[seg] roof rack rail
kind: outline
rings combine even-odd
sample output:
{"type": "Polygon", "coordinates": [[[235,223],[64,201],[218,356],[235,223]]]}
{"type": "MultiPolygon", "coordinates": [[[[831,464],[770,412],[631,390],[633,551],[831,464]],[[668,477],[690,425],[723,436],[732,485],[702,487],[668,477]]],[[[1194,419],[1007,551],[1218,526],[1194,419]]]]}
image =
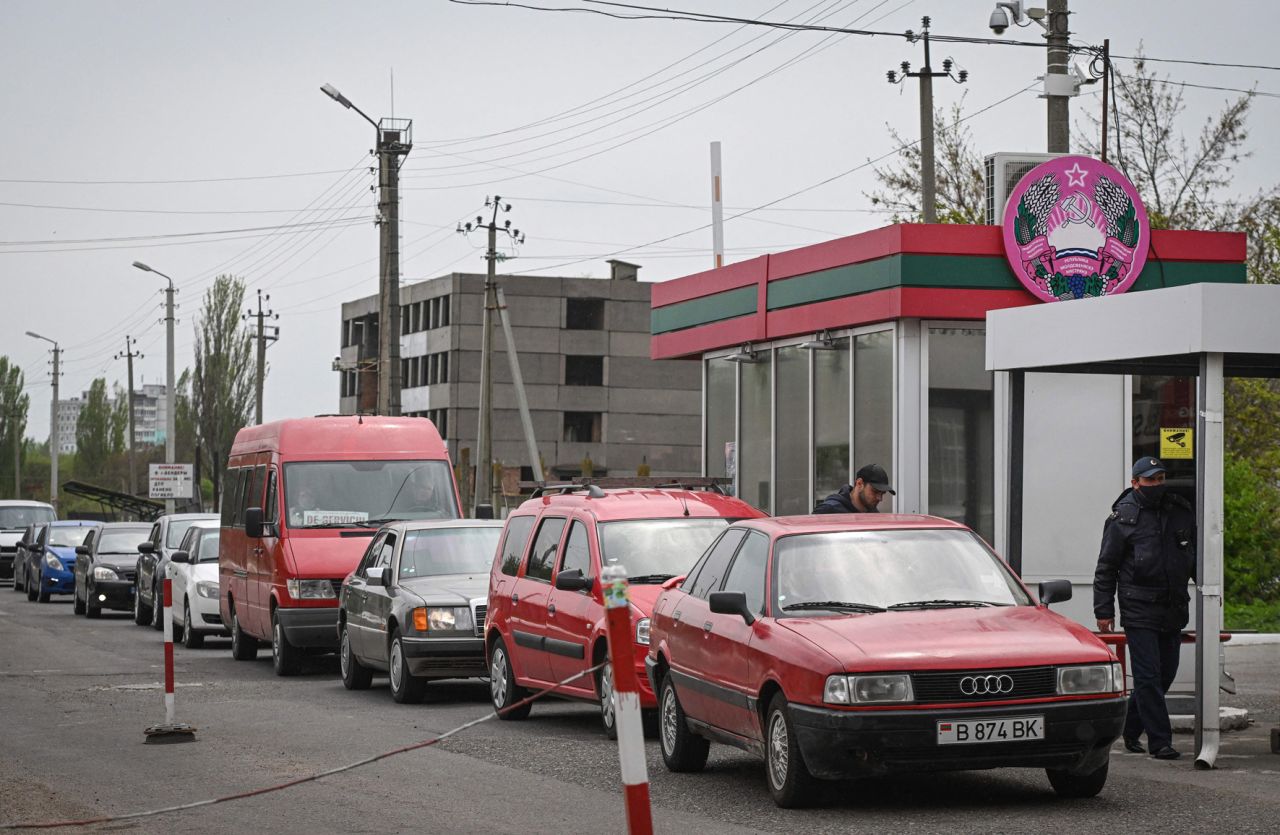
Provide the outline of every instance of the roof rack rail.
{"type": "Polygon", "coordinates": [[[567,482],[548,483],[532,481],[523,481],[518,484],[522,492],[532,491],[531,499],[551,495],[565,495],[586,490],[590,498],[603,498],[605,489],[647,488],[653,489],[702,490],[727,495],[724,486],[731,483],[729,479],[712,477],[610,477],[602,478],[580,477],[567,482]]]}

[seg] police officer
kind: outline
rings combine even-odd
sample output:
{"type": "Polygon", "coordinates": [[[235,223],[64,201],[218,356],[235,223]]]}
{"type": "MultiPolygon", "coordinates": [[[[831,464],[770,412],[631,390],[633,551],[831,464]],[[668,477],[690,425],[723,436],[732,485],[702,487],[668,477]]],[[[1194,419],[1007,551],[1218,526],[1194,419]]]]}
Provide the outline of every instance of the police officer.
{"type": "Polygon", "coordinates": [[[1177,759],[1181,754],[1171,746],[1172,734],[1165,696],[1177,673],[1182,631],[1189,619],[1189,596],[1187,585],[1195,569],[1195,526],[1193,509],[1183,498],[1166,492],[1166,469],[1159,459],[1144,456],[1133,463],[1130,485],[1113,504],[1111,516],[1106,520],[1094,582],[1094,610],[1099,632],[1107,633],[1115,631],[1114,599],[1118,591],[1121,618],[1129,650],[1134,685],[1123,733],[1125,749],[1138,754],[1145,751],[1139,739],[1145,728],[1151,756],[1165,760],[1177,759]]]}
{"type": "Polygon", "coordinates": [[[870,464],[859,469],[853,483],[844,485],[836,492],[829,495],[815,506],[813,514],[842,513],[878,513],[878,506],[886,493],[896,495],[889,483],[888,475],[882,466],[870,464]]]}

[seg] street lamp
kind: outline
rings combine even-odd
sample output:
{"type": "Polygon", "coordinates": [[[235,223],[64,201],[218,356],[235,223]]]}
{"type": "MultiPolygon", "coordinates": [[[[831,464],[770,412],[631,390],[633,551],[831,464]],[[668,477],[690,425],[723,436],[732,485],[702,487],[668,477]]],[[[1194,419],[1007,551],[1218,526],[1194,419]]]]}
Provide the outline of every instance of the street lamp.
{"type": "Polygon", "coordinates": [[[58,405],[61,349],[56,341],[31,331],[27,331],[26,335],[33,338],[49,342],[53,345],[53,364],[51,414],[50,439],[49,443],[51,464],[50,473],[50,503],[57,511],[58,499],[59,443],[58,432],[58,405]]]}
{"type": "Polygon", "coordinates": [[[319,88],[325,95],[345,108],[353,110],[376,129],[376,151],[379,162],[379,211],[380,247],[378,367],[377,412],[382,415],[399,416],[401,407],[400,327],[398,222],[399,216],[399,158],[406,156],[412,147],[412,120],[389,118],[376,122],[331,85],[326,83],[319,88]]]}
{"type": "MultiPolygon", "coordinates": [[[[174,338],[174,295],[175,291],[173,280],[165,274],[139,261],[134,261],[132,266],[143,271],[154,273],[167,280],[168,286],[166,291],[166,463],[171,465],[175,463],[176,407],[174,368],[175,357],[174,338]]],[[[173,514],[175,510],[175,500],[169,497],[165,502],[166,514],[173,514]]]]}

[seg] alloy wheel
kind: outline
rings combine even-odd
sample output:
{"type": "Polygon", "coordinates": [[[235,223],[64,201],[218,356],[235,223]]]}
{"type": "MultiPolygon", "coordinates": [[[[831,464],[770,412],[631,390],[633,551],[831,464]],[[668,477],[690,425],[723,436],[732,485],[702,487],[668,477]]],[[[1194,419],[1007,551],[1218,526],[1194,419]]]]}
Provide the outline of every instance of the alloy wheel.
{"type": "Polygon", "coordinates": [[[785,785],[789,768],[790,751],[788,741],[788,732],[785,718],[780,711],[774,713],[770,720],[767,747],[768,771],[771,784],[776,790],[781,790],[785,785]]]}

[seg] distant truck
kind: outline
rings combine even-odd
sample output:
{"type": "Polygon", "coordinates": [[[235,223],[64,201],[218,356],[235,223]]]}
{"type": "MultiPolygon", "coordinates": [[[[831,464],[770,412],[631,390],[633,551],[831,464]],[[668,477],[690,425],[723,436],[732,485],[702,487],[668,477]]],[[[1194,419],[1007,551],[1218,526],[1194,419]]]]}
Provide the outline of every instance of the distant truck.
{"type": "Polygon", "coordinates": [[[45,524],[56,520],[56,513],[50,504],[41,502],[18,500],[0,500],[0,580],[12,580],[14,576],[14,562],[18,543],[27,527],[34,524],[45,524]]]}
{"type": "Polygon", "coordinates": [[[460,518],[460,503],[447,449],[433,423],[421,417],[331,416],[287,420],[244,428],[235,437],[223,483],[219,554],[219,595],[221,616],[231,632],[233,657],[241,661],[255,659],[260,643],[270,644],[276,674],[297,674],[304,654],[337,650],[338,596],[343,580],[355,569],[371,540],[385,521],[460,518]]]}

